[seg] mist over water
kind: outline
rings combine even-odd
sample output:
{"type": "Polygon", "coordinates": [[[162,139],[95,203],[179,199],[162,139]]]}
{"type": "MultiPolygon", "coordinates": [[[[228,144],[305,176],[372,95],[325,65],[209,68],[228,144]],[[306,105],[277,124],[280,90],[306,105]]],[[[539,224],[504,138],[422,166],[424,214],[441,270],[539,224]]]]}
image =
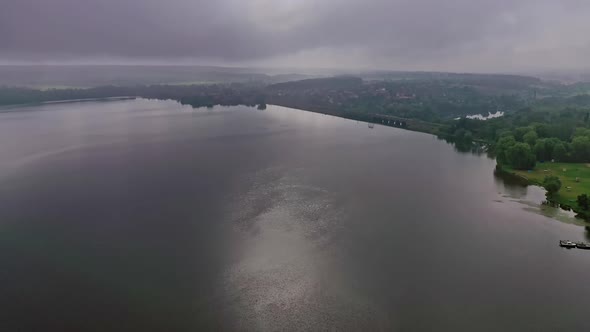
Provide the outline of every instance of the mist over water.
{"type": "Polygon", "coordinates": [[[523,331],[585,330],[590,328],[587,317],[589,252],[558,248],[558,239],[584,240],[585,229],[542,215],[536,201],[543,192],[506,183],[493,175],[495,162],[483,156],[456,153],[453,147],[429,135],[380,126],[370,129],[364,123],[274,106],[263,111],[245,107],[193,109],[171,101],[137,100],[59,104],[13,109],[0,113],[0,290],[1,322],[9,330],[93,330],[192,331],[200,329],[283,330],[438,330],[523,331]]]}

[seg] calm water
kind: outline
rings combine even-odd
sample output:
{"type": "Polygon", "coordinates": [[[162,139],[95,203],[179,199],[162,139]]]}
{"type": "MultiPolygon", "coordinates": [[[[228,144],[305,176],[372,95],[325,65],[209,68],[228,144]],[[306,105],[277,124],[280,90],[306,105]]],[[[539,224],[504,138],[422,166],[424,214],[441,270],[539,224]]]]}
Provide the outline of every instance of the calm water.
{"type": "Polygon", "coordinates": [[[287,330],[364,330],[437,331],[460,330],[495,331],[581,331],[590,329],[590,251],[559,249],[557,239],[585,240],[585,228],[543,216],[535,202],[543,198],[541,189],[509,186],[493,176],[494,161],[482,156],[456,153],[451,146],[429,135],[380,126],[370,129],[363,123],[274,106],[264,111],[241,107],[192,110],[173,102],[140,100],[130,101],[74,103],[15,109],[0,113],[0,331],[62,330],[193,331],[198,329],[287,330]]]}

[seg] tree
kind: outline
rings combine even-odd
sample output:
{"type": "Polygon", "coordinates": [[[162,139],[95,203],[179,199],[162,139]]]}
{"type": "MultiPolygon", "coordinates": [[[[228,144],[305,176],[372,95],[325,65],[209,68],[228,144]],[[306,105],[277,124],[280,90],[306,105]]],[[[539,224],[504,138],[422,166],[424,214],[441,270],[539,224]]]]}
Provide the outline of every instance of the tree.
{"type": "Polygon", "coordinates": [[[538,136],[536,132],[532,130],[523,135],[523,141],[531,146],[531,147],[534,146],[538,138],[538,136]]]}
{"type": "Polygon", "coordinates": [[[536,123],[532,126],[536,129],[535,130],[539,137],[545,138],[551,136],[550,129],[548,125],[543,123],[536,123]]]}
{"type": "Polygon", "coordinates": [[[514,167],[512,168],[525,170],[534,168],[536,159],[530,148],[528,144],[519,142],[508,148],[506,152],[506,156],[508,160],[508,164],[514,167]]]}
{"type": "Polygon", "coordinates": [[[572,156],[576,162],[586,162],[590,160],[590,138],[586,136],[576,136],[572,141],[572,156]]]}
{"type": "Polygon", "coordinates": [[[590,129],[581,127],[579,127],[575,129],[574,136],[576,137],[581,136],[590,137],[590,129]]]}
{"type": "Polygon", "coordinates": [[[524,135],[531,131],[531,128],[529,127],[517,127],[519,128],[515,128],[513,132],[514,136],[517,141],[523,141],[524,139],[524,135]]]}
{"type": "Polygon", "coordinates": [[[590,199],[588,195],[586,194],[582,194],[577,197],[577,201],[579,206],[584,210],[588,210],[590,207],[590,199]]]}
{"type": "Polygon", "coordinates": [[[560,142],[554,146],[552,154],[552,158],[556,160],[557,161],[565,161],[567,157],[567,151],[564,144],[560,142]]]}
{"type": "Polygon", "coordinates": [[[548,138],[544,139],[545,145],[545,154],[546,160],[548,160],[552,159],[554,149],[557,144],[561,143],[562,142],[558,139],[554,137],[550,137],[552,138],[548,138]]]}
{"type": "Polygon", "coordinates": [[[548,159],[548,157],[546,151],[546,140],[544,139],[541,139],[537,140],[533,148],[534,153],[537,159],[537,160],[544,161],[548,159]]]}
{"type": "Polygon", "coordinates": [[[555,176],[546,176],[543,182],[543,186],[547,191],[547,198],[552,197],[559,192],[560,189],[562,184],[559,178],[555,176]]]}
{"type": "Polygon", "coordinates": [[[495,151],[497,159],[497,161],[501,164],[509,164],[509,159],[507,153],[508,149],[513,146],[516,142],[515,138],[513,136],[507,135],[503,135],[497,142],[495,146],[495,151]]]}

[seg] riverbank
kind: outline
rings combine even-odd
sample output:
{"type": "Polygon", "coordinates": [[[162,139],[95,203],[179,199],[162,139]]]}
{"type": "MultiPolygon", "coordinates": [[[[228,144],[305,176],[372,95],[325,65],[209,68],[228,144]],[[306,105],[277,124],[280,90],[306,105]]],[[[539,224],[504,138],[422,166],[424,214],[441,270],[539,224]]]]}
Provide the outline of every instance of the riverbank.
{"type": "Polygon", "coordinates": [[[90,98],[68,99],[49,101],[36,102],[26,103],[20,103],[14,104],[0,105],[0,111],[24,107],[45,105],[52,104],[60,104],[80,102],[91,102],[108,101],[112,101],[133,100],[139,98],[135,96],[116,96],[114,97],[90,98]]]}
{"type": "Polygon", "coordinates": [[[551,199],[551,202],[557,204],[561,207],[567,209],[571,209],[587,221],[590,221],[588,217],[588,212],[581,209],[577,202],[577,196],[584,194],[590,194],[590,165],[582,163],[556,163],[547,162],[543,163],[537,163],[535,169],[527,171],[519,170],[515,170],[504,166],[501,171],[523,179],[527,184],[532,185],[542,186],[543,181],[546,176],[555,176],[559,178],[562,184],[560,191],[551,199]]]}
{"type": "Polygon", "coordinates": [[[444,133],[445,124],[429,122],[413,118],[405,118],[389,115],[373,113],[356,112],[348,111],[342,111],[329,107],[324,107],[304,102],[299,102],[291,100],[287,101],[275,98],[271,98],[267,100],[268,105],[273,105],[302,110],[306,111],[334,116],[347,119],[379,124],[385,126],[393,127],[440,136],[444,133]],[[403,125],[398,124],[403,121],[403,125]]]}

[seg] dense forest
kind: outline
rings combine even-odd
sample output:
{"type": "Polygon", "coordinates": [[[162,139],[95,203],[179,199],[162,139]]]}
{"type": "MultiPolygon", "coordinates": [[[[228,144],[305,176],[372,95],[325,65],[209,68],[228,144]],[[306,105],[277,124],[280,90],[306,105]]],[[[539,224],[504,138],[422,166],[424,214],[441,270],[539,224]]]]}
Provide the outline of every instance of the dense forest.
{"type": "Polygon", "coordinates": [[[499,164],[511,167],[515,169],[532,169],[536,162],[552,161],[586,163],[590,163],[590,95],[581,95],[567,98],[550,98],[546,100],[542,100],[529,107],[523,108],[500,118],[491,119],[486,121],[472,120],[464,118],[450,123],[446,128],[445,134],[458,141],[467,141],[478,139],[490,143],[491,150],[495,155],[499,164]]]}

